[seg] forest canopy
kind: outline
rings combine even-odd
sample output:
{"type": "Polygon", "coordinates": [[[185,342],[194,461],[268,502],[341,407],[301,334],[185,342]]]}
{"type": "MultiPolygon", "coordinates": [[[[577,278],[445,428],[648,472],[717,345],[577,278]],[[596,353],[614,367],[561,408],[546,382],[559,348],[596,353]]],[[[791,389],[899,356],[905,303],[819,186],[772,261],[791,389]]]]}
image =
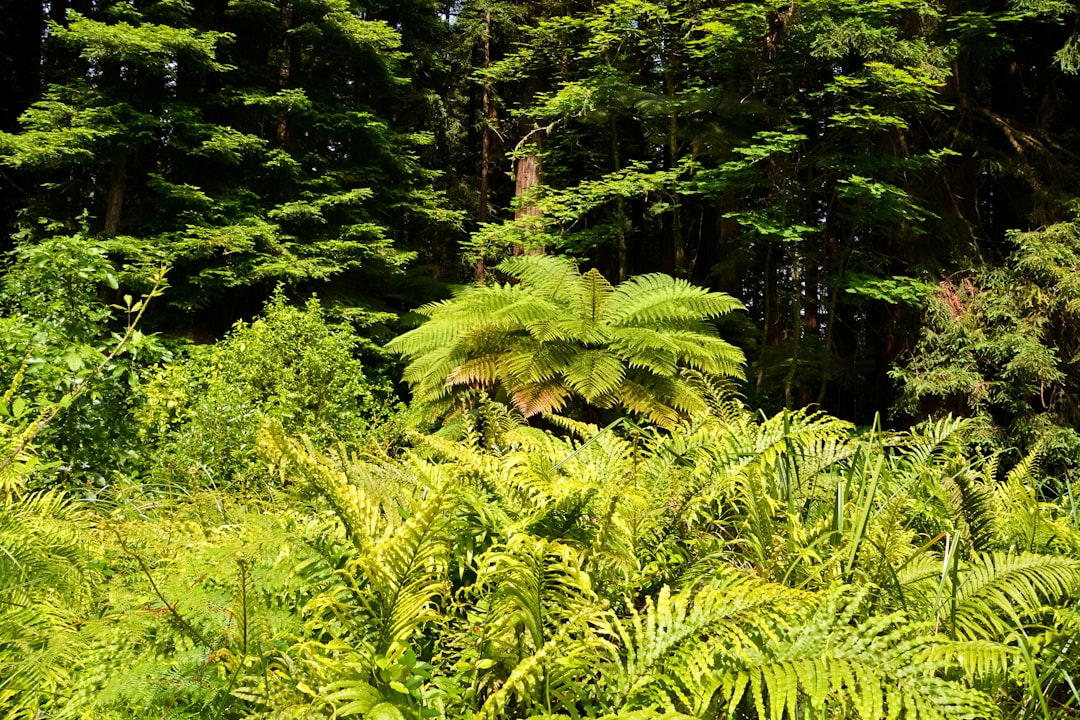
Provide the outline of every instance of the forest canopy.
{"type": "Polygon", "coordinates": [[[28,718],[684,718],[1063,718],[1080,716],[1080,512],[1073,490],[1080,452],[1080,8],[1053,0],[831,0],[735,2],[716,0],[0,0],[0,669],[0,720],[28,718]]]}

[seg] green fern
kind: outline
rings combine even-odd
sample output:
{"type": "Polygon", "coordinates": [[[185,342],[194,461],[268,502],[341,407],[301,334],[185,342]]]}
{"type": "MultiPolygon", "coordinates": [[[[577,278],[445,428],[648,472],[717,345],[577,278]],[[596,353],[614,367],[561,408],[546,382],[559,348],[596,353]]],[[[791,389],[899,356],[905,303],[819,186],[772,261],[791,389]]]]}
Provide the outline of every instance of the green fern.
{"type": "Polygon", "coordinates": [[[401,526],[381,539],[371,552],[359,560],[371,585],[369,592],[374,596],[373,611],[378,620],[373,649],[376,657],[393,659],[403,652],[423,624],[438,618],[438,606],[449,591],[447,561],[448,546],[446,532],[450,508],[455,502],[456,485],[436,476],[427,478],[432,483],[420,505],[401,526]]]}
{"type": "Polygon", "coordinates": [[[0,472],[0,719],[37,718],[54,696],[70,683],[72,671],[80,666],[83,644],[75,629],[79,613],[90,601],[91,559],[95,551],[90,516],[59,491],[27,492],[25,485],[38,464],[25,435],[0,424],[0,447],[7,462],[0,472]]]}
{"type": "Polygon", "coordinates": [[[604,611],[599,607],[586,607],[577,614],[565,620],[554,634],[540,647],[520,660],[497,690],[487,697],[475,715],[476,720],[493,720],[504,717],[521,717],[527,714],[550,715],[560,710],[573,718],[581,715],[580,707],[589,707],[594,701],[589,683],[583,681],[611,650],[608,642],[598,630],[597,623],[603,629],[604,611]]]}
{"type": "Polygon", "coordinates": [[[1064,597],[1076,597],[1080,592],[1080,560],[1068,557],[1027,554],[987,553],[976,556],[970,563],[962,563],[956,571],[945,575],[946,584],[937,603],[937,623],[956,639],[1004,639],[1042,611],[1046,603],[1059,601],[1064,597]]]}
{"type": "Polygon", "coordinates": [[[731,667],[722,669],[722,696],[730,713],[745,700],[751,704],[758,718],[798,718],[804,715],[821,716],[828,709],[836,706],[866,720],[905,717],[934,718],[994,718],[1000,715],[989,697],[960,683],[947,681],[937,675],[943,665],[927,660],[923,650],[929,643],[921,626],[908,624],[901,615],[872,616],[860,621],[858,617],[867,591],[837,588],[822,597],[810,613],[799,620],[789,619],[781,635],[771,642],[726,655],[731,667]]]}
{"type": "Polygon", "coordinates": [[[409,359],[403,379],[411,385],[415,399],[445,414],[453,395],[474,387],[501,388],[524,417],[562,410],[574,395],[599,408],[623,407],[667,426],[708,407],[701,389],[684,374],[691,369],[718,378],[742,377],[742,352],[717,336],[708,319],[742,308],[736,300],[664,275],[646,275],[612,287],[595,269],[582,274],[565,258],[550,256],[522,256],[509,259],[498,267],[519,280],[519,284],[469,289],[453,299],[427,305],[419,311],[430,318],[424,325],[393,340],[387,347],[409,359]]]}
{"type": "Polygon", "coordinates": [[[632,610],[627,619],[614,618],[612,622],[619,649],[603,672],[608,673],[612,707],[645,708],[649,707],[699,714],[709,705],[719,684],[714,665],[716,655],[724,646],[733,651],[757,646],[779,631],[788,616],[807,602],[809,598],[796,591],[760,582],[734,572],[727,572],[703,588],[687,589],[673,596],[665,586],[655,598],[647,599],[644,611],[632,610]]]}

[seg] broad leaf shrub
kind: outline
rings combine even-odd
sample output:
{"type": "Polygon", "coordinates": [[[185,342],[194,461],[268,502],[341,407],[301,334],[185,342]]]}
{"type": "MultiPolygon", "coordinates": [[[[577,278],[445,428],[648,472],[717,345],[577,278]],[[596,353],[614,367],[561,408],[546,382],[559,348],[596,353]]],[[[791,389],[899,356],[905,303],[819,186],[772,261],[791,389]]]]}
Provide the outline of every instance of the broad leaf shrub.
{"type": "Polygon", "coordinates": [[[12,260],[0,283],[0,386],[12,388],[11,405],[6,409],[22,423],[57,402],[71,404],[36,436],[37,454],[53,463],[51,474],[38,473],[32,481],[60,483],[90,498],[124,477],[137,474],[142,470],[134,413],[139,401],[140,377],[172,356],[162,340],[137,328],[128,335],[119,354],[109,357],[146,298],[137,301],[128,294],[121,303],[117,270],[108,257],[105,244],[82,233],[52,236],[36,242],[21,242],[11,254],[12,260]],[[117,296],[116,305],[102,300],[109,295],[117,296]]]}
{"type": "Polygon", "coordinates": [[[280,290],[271,297],[262,316],[249,323],[239,323],[226,338],[212,345],[190,345],[182,358],[162,369],[147,385],[140,415],[143,439],[158,446],[152,469],[157,480],[178,486],[227,484],[250,480],[260,469],[253,455],[256,430],[265,418],[275,418],[290,432],[303,433],[322,443],[354,438],[364,433],[378,416],[384,419],[392,410],[391,390],[384,382],[367,380],[368,372],[355,354],[359,341],[347,327],[332,324],[318,300],[312,297],[303,307],[292,306],[280,290]]]}

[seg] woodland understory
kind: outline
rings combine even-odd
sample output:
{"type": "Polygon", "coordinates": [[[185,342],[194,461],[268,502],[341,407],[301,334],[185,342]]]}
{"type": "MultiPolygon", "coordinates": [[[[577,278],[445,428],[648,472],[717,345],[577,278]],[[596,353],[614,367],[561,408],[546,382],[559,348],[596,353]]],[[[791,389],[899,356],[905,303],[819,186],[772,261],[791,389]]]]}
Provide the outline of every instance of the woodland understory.
{"type": "Polygon", "coordinates": [[[0,0],[0,720],[203,718],[367,718],[381,720],[540,718],[812,720],[1080,718],[1080,706],[1080,214],[1080,5],[1062,0],[521,0],[0,0]]]}

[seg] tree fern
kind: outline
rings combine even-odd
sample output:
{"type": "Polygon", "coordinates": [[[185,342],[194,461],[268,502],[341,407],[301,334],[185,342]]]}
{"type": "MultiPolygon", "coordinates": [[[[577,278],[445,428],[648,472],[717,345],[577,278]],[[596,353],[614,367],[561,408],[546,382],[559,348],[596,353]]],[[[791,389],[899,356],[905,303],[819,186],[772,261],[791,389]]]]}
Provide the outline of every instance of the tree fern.
{"type": "Polygon", "coordinates": [[[424,325],[393,340],[387,348],[408,358],[404,376],[417,400],[445,413],[450,396],[471,387],[500,388],[525,417],[562,410],[573,395],[599,408],[623,407],[667,426],[707,407],[701,391],[682,374],[691,368],[716,377],[742,377],[743,354],[718,336],[707,320],[742,307],[736,300],[664,275],[642,276],[613,287],[594,269],[583,274],[567,259],[548,256],[522,256],[506,260],[499,269],[519,279],[519,284],[469,289],[452,300],[428,305],[419,310],[430,318],[424,325]]]}

